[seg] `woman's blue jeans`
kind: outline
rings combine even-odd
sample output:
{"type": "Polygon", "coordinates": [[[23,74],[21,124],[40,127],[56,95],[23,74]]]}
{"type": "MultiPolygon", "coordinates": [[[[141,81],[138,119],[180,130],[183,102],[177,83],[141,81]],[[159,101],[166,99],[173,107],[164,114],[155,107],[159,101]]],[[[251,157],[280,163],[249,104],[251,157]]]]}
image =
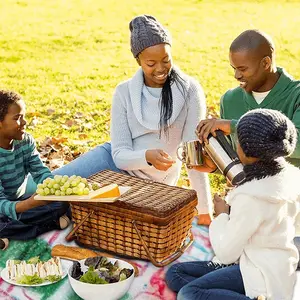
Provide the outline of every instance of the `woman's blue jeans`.
{"type": "Polygon", "coordinates": [[[187,262],[175,264],[170,267],[166,274],[165,280],[169,288],[178,293],[177,298],[179,300],[249,300],[250,298],[245,295],[244,285],[239,265],[224,266],[212,262],[204,261],[198,261],[194,262],[187,262]]]}
{"type": "Polygon", "coordinates": [[[111,152],[111,143],[105,143],[98,146],[77,158],[66,165],[60,168],[53,171],[53,174],[62,175],[66,175],[70,176],[75,175],[87,178],[88,177],[98,172],[105,170],[105,169],[117,172],[121,172],[126,173],[117,168],[113,160],[111,152]]]}
{"type": "MultiPolygon", "coordinates": [[[[75,175],[87,178],[92,175],[99,172],[107,169],[113,171],[121,173],[127,174],[127,172],[117,168],[113,160],[111,152],[111,143],[105,143],[98,146],[82,155],[78,158],[74,160],[60,168],[57,169],[52,172],[55,175],[66,175],[70,176],[75,175]]],[[[36,185],[31,176],[29,176],[27,185],[26,194],[33,194],[36,190],[36,185]]]]}

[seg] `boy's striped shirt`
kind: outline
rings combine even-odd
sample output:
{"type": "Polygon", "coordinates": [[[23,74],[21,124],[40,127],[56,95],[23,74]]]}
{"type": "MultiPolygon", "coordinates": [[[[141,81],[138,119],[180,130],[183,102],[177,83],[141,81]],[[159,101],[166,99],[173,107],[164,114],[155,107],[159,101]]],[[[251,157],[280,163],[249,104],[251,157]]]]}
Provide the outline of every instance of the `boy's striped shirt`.
{"type": "Polygon", "coordinates": [[[52,177],[50,170],[45,166],[41,160],[33,138],[30,134],[26,133],[23,140],[13,140],[13,149],[7,150],[0,147],[0,213],[9,216],[10,218],[17,219],[17,215],[15,207],[20,198],[24,195],[26,189],[27,175],[30,173],[37,184],[42,182],[46,177],[52,177]]]}

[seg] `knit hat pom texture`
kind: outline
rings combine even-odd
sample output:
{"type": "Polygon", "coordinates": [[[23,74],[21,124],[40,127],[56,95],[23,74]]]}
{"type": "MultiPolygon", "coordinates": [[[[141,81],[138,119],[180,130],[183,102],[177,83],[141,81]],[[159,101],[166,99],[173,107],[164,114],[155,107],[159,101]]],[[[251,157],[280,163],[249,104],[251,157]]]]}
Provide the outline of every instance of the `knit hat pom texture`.
{"type": "Polygon", "coordinates": [[[135,58],[145,49],[152,46],[160,44],[167,44],[171,45],[171,37],[167,30],[152,16],[148,15],[142,15],[136,17],[130,22],[129,27],[131,34],[130,39],[131,47],[131,51],[135,58]]]}
{"type": "Polygon", "coordinates": [[[296,147],[297,137],[297,131],[293,123],[287,117],[277,110],[265,109],[255,109],[244,114],[240,119],[237,126],[237,130],[238,140],[241,147],[246,156],[264,159],[274,159],[291,155],[296,147]]]}

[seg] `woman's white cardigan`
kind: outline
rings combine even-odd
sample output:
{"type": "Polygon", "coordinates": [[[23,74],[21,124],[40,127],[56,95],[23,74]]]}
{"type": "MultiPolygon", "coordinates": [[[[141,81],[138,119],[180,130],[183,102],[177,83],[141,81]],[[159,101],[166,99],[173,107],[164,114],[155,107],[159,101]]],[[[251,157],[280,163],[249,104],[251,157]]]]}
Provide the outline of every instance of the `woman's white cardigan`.
{"type": "Polygon", "coordinates": [[[288,300],[292,299],[296,275],[295,271],[299,257],[297,249],[293,242],[297,220],[300,225],[300,206],[299,202],[300,188],[300,170],[293,166],[289,165],[283,171],[274,176],[248,182],[233,190],[228,196],[228,202],[231,207],[230,215],[220,214],[211,224],[209,231],[212,246],[218,259],[225,265],[239,261],[247,297],[252,298],[264,294],[268,300],[288,300]]]}
{"type": "MultiPolygon", "coordinates": [[[[173,113],[169,121],[170,125],[168,131],[169,135],[167,138],[163,133],[160,138],[159,123],[160,108],[159,99],[153,99],[145,88],[143,73],[141,67],[132,78],[118,85],[115,91],[113,99],[111,115],[111,134],[112,154],[114,162],[119,169],[125,170],[130,174],[141,178],[145,178],[165,183],[169,185],[176,185],[180,175],[181,164],[176,155],[178,146],[183,142],[197,139],[195,132],[197,126],[201,119],[205,118],[206,114],[206,109],[205,96],[199,83],[194,79],[179,71],[180,76],[185,80],[186,93],[182,94],[182,89],[180,85],[175,83],[172,85],[173,105],[173,113]],[[148,149],[162,149],[170,155],[176,162],[173,166],[166,171],[160,171],[149,165],[146,160],[145,154],[148,149]]],[[[211,209],[211,197],[208,175],[189,168],[188,173],[192,188],[197,191],[198,199],[198,204],[197,208],[199,213],[208,213],[211,209]]]]}

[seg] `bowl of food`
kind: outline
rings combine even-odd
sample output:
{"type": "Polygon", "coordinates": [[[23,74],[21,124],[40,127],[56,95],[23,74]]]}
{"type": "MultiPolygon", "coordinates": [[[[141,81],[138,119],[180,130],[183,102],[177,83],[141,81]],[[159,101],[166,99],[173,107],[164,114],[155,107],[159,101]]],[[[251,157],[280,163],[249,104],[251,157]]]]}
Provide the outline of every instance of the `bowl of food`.
{"type": "Polygon", "coordinates": [[[109,258],[102,256],[88,258],[74,262],[68,272],[69,281],[76,294],[85,300],[96,300],[100,299],[115,300],[119,299],[126,294],[132,284],[134,277],[134,267],[130,264],[120,259],[109,258]]]}

